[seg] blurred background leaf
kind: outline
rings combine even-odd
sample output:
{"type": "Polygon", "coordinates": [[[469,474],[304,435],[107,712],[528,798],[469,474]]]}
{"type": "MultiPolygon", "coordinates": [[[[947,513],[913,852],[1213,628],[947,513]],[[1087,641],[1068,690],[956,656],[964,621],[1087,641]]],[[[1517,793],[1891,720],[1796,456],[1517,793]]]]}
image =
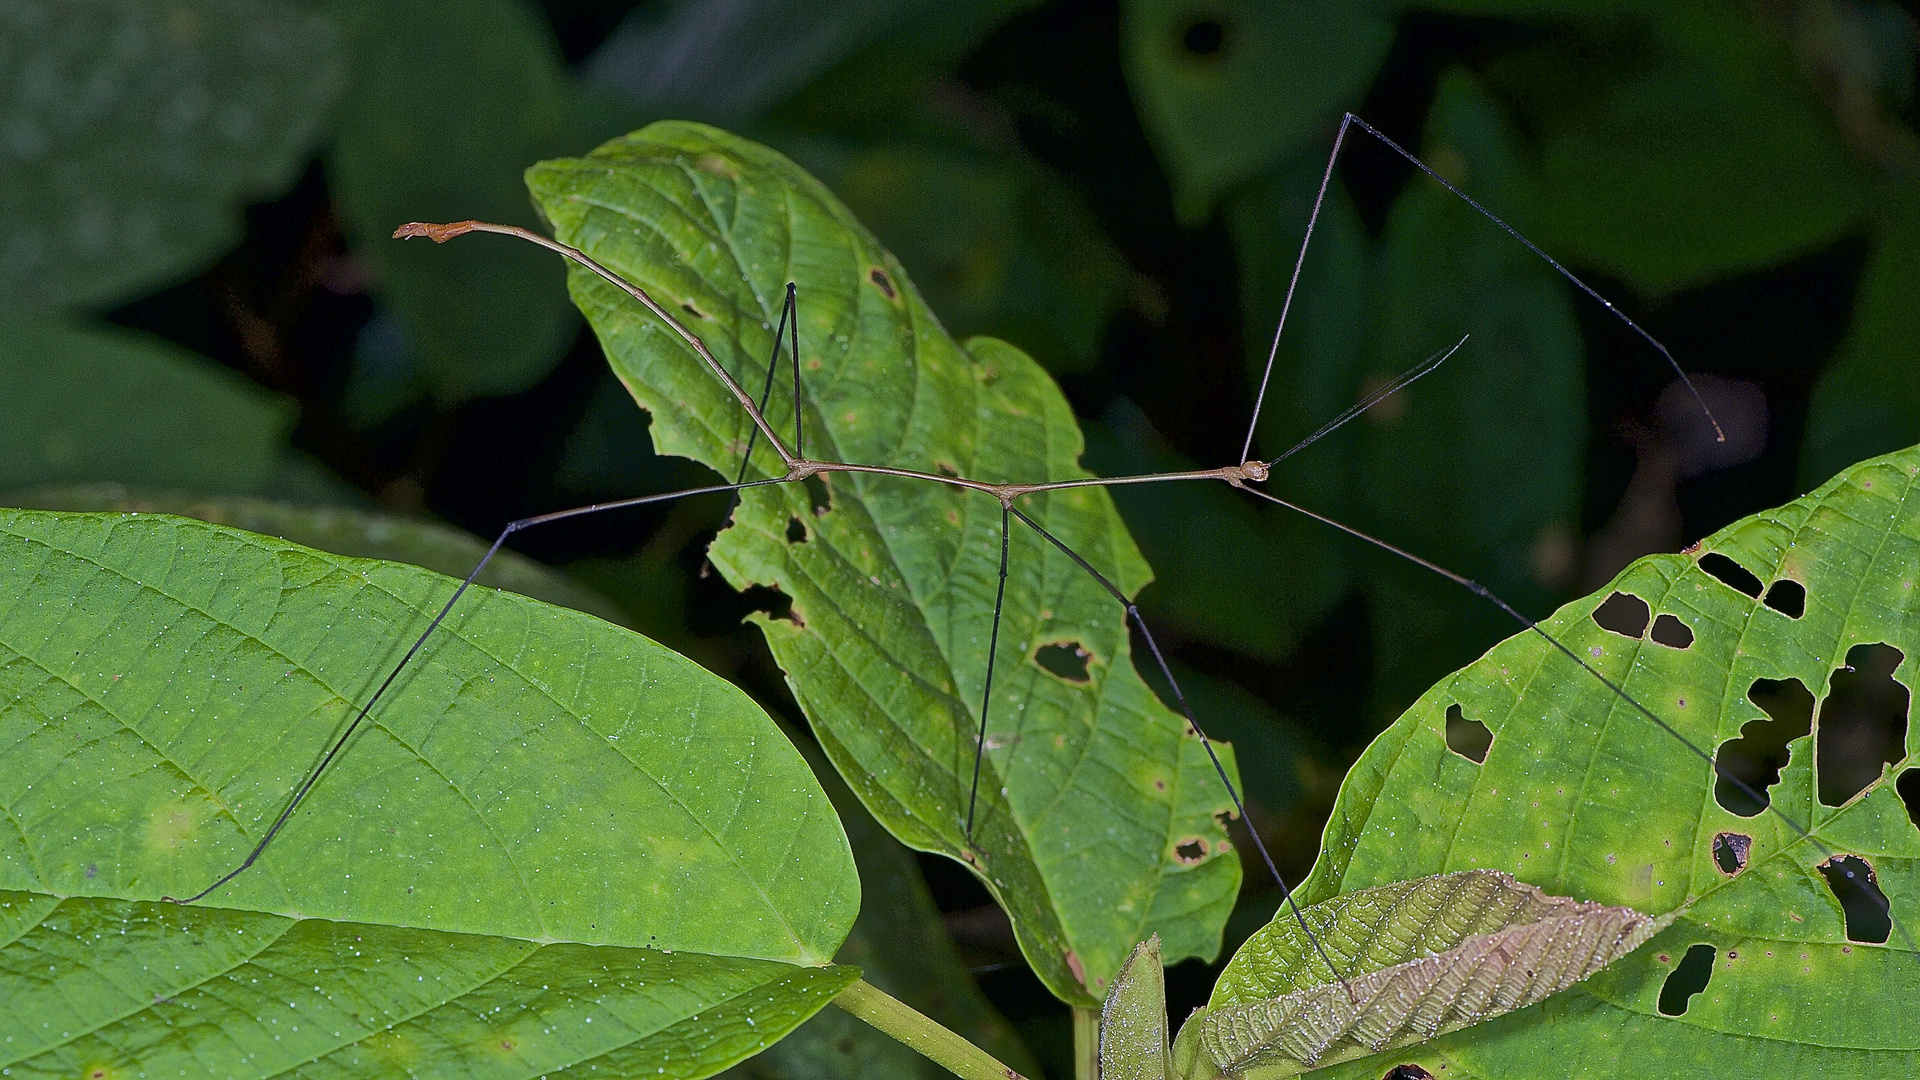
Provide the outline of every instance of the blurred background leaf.
{"type": "MultiPolygon", "coordinates": [[[[0,0],[0,487],[14,502],[187,510],[356,554],[381,554],[453,571],[506,522],[561,507],[705,483],[701,468],[651,453],[647,425],[564,300],[562,270],[542,254],[494,237],[439,247],[386,239],[403,220],[484,217],[537,225],[520,178],[525,166],[666,116],[716,121],[788,153],[827,182],[899,257],[950,331],[1007,338],[1057,374],[1087,433],[1087,465],[1109,475],[1239,461],[1280,308],[1341,112],[1354,110],[1510,219],[1674,349],[1730,430],[1716,445],[1660,357],[1484,222],[1360,135],[1335,169],[1261,410],[1252,452],[1276,456],[1396,372],[1471,333],[1443,369],[1277,468],[1272,490],[1481,579],[1533,616],[1641,554],[1678,547],[1809,489],[1844,464],[1920,440],[1919,168],[1914,17],[1889,0],[1448,0],[1267,4],[1173,0],[434,0],[395,6],[327,0],[142,0],[51,5],[0,0]]],[[[1221,488],[1124,486],[1114,496],[1158,576],[1140,600],[1207,726],[1237,744],[1257,826],[1292,872],[1308,865],[1338,772],[1418,690],[1509,631],[1465,594],[1306,520],[1221,488]]],[[[798,720],[780,673],[743,617],[783,598],[730,592],[709,569],[705,548],[730,507],[716,497],[520,533],[506,586],[621,618],[740,684],[777,714],[798,720]]],[[[929,858],[892,865],[864,854],[863,964],[888,969],[890,948],[955,959],[899,967],[895,988],[964,996],[969,975],[1050,1070],[1065,1057],[1067,1022],[1018,961],[1003,919],[963,873],[929,858]]],[[[821,1019],[759,1075],[908,1068],[862,1031],[821,1019]]],[[[1277,901],[1252,874],[1228,936],[1259,924],[1277,901]]],[[[1211,981],[1193,964],[1168,973],[1176,1009],[1211,981]]]]}
{"type": "Polygon", "coordinates": [[[0,6],[0,36],[6,43],[0,107],[5,182],[0,184],[0,309],[99,309],[201,269],[240,238],[242,203],[283,193],[311,154],[347,74],[343,40],[337,26],[321,12],[286,0],[102,0],[51,5],[18,0],[0,6]]]}

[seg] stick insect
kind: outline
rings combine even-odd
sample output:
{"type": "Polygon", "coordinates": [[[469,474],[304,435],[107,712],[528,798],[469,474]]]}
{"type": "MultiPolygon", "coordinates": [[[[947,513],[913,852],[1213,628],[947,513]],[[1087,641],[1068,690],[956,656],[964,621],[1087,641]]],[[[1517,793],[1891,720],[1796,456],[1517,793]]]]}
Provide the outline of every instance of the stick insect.
{"type": "MultiPolygon", "coordinates": [[[[1241,462],[1212,469],[1117,478],[981,479],[935,457],[925,469],[860,459],[841,445],[857,441],[862,417],[850,409],[835,424],[821,418],[833,409],[833,381],[847,376],[801,346],[802,326],[809,310],[793,280],[769,291],[743,280],[742,309],[768,316],[757,343],[769,356],[763,368],[738,375],[707,343],[718,332],[740,355],[753,327],[723,317],[729,298],[701,288],[685,268],[703,254],[695,247],[676,252],[647,287],[634,283],[632,266],[610,267],[581,249],[610,242],[611,229],[574,220],[562,224],[587,238],[574,246],[519,229],[476,222],[405,226],[396,234],[445,241],[470,231],[505,233],[555,250],[579,267],[575,289],[584,307],[598,319],[610,352],[632,351],[634,339],[668,334],[672,349],[693,355],[704,370],[710,399],[676,403],[709,430],[666,436],[686,440],[691,455],[737,468],[730,482],[558,512],[513,522],[496,539],[488,557],[518,531],[591,513],[712,493],[743,495],[737,529],[771,534],[790,549],[823,542],[833,514],[858,508],[875,517],[870,492],[931,486],[954,498],[932,504],[958,526],[976,512],[955,509],[957,499],[990,506],[985,522],[971,521],[960,530],[984,535],[987,544],[962,542],[941,572],[971,578],[979,610],[952,618],[943,645],[981,645],[973,686],[939,686],[934,696],[966,703],[935,720],[948,728],[943,739],[910,734],[916,753],[941,761],[950,784],[930,801],[932,814],[905,802],[881,775],[886,764],[860,755],[875,749],[852,747],[843,731],[822,724],[822,740],[867,802],[910,843],[949,853],[970,864],[997,893],[1019,905],[1020,871],[1007,872],[1028,828],[1016,791],[1024,774],[1045,776],[1046,764],[1032,765],[1025,749],[1039,737],[1026,729],[1022,713],[1045,704],[1041,678],[1007,654],[1008,584],[1031,565],[1014,556],[1016,536],[1026,538],[1029,552],[1054,552],[1095,585],[1121,617],[1118,638],[1111,620],[1093,651],[1097,664],[1118,666],[1127,629],[1137,633],[1180,707],[1174,755],[1198,756],[1214,779],[1213,802],[1194,817],[1243,812],[1229,760],[1206,737],[1131,596],[1138,586],[1124,551],[1096,552],[1056,523],[1061,501],[1069,511],[1085,511],[1084,493],[1111,485],[1214,480],[1299,513],[1439,574],[1497,606],[1542,643],[1558,664],[1601,689],[1612,711],[1624,710],[1667,736],[1758,804],[1766,805],[1785,828],[1833,860],[1837,853],[1748,785],[1629,690],[1619,675],[1609,675],[1561,637],[1531,621],[1479,584],[1258,488],[1283,461],[1439,367],[1461,346],[1446,347],[1328,421],[1300,444],[1270,459],[1253,454],[1255,428],[1248,428],[1241,462]],[[790,442],[776,421],[780,403],[775,395],[783,352],[791,379],[792,434],[790,442]],[[652,321],[622,323],[603,319],[609,304],[639,304],[652,321]],[[808,456],[809,431],[816,447],[825,434],[840,454],[808,456]],[[996,674],[1004,691],[1011,675],[1023,680],[1005,697],[995,696],[996,674]],[[723,421],[728,416],[746,420],[744,439],[723,421]],[[975,564],[980,547],[986,547],[985,570],[975,564]],[[768,296],[780,296],[777,316],[768,296]]],[[[436,614],[313,767],[239,865],[185,902],[204,898],[256,864],[332,765],[456,606],[474,576],[468,577],[436,614]]],[[[1069,931],[1031,928],[1021,943],[1051,985],[1074,1001],[1097,998],[1117,964],[1116,956],[1078,956],[1069,931]]],[[[1356,116],[1344,119],[1320,183],[1322,201],[1342,147],[1353,131],[1379,139],[1506,232],[1630,327],[1686,379],[1667,350],[1599,295],[1455,186],[1356,116]]],[[[682,131],[671,168],[702,198],[701,184],[740,185],[748,168],[765,164],[767,157],[682,131]]],[[[790,643],[804,641],[805,620],[832,616],[800,583],[774,567],[750,565],[757,556],[742,540],[740,547],[717,549],[716,562],[743,578],[771,576],[796,594],[795,617],[783,627],[767,621],[770,636],[788,635],[790,643]]],[[[917,315],[902,273],[880,252],[862,252],[868,258],[837,286],[853,281],[851,307],[908,308],[908,324],[917,315]]],[[[930,369],[943,360],[962,365],[965,379],[990,388],[1018,373],[1019,361],[986,342],[959,356],[922,358],[930,369]]],[[[1173,861],[1188,870],[1231,862],[1217,858],[1229,849],[1217,832],[1196,829],[1191,836],[1173,836],[1173,861]]],[[[1260,859],[1290,900],[1287,914],[1305,933],[1312,953],[1335,983],[1345,985],[1349,974],[1317,939],[1256,834],[1260,859]]],[[[646,373],[622,370],[635,394],[659,416],[658,387],[648,387],[646,373]]],[[[592,208],[596,197],[560,193],[558,184],[542,194],[556,219],[569,201],[592,208]]],[[[866,586],[880,593],[915,589],[915,582],[868,573],[866,586]]],[[[1030,654],[1044,643],[1045,629],[1022,628],[1017,651],[1030,654]]],[[[835,342],[830,319],[807,324],[809,339],[835,342]]],[[[1014,395],[995,401],[988,390],[988,407],[1014,412],[1026,401],[1014,395]]],[[[1101,625],[1098,617],[1076,612],[1083,640],[1101,625]]],[[[747,270],[760,270],[751,252],[725,252],[747,270]]],[[[1143,898],[1123,896],[1096,901],[1123,909],[1143,898]]],[[[796,691],[811,714],[817,705],[796,679],[796,691]]],[[[881,521],[876,531],[883,536],[909,526],[881,521]]],[[[1255,424],[1267,390],[1264,378],[1255,401],[1255,424]]],[[[1303,243],[1291,283],[1296,284],[1307,253],[1303,243]]],[[[1317,200],[1307,234],[1308,242],[1321,205],[1317,200]]],[[[1167,776],[1150,781],[1165,791],[1167,776]]],[[[1227,875],[1216,874],[1215,895],[1227,875]]],[[[1284,307],[1274,349],[1285,325],[1284,307]]]]}
{"type": "MultiPolygon", "coordinates": [[[[1146,894],[1093,894],[1092,905],[1118,912],[1136,927],[1176,926],[1178,919],[1154,917],[1154,906],[1202,902],[1231,892],[1238,875],[1212,817],[1233,810],[1239,798],[1233,794],[1230,761],[1202,735],[1198,717],[1155,714],[1141,691],[1117,681],[1127,627],[1114,618],[1116,606],[1158,659],[1158,652],[1131,599],[1143,572],[1122,544],[1083,538],[1059,522],[1086,517],[1089,493],[1107,484],[1213,479],[1245,490],[1262,481],[1286,454],[1271,459],[1243,455],[1242,463],[1182,475],[1116,479],[981,479],[1008,466],[991,458],[999,449],[984,442],[968,447],[976,464],[984,457],[987,471],[968,476],[936,456],[924,470],[894,464],[862,464],[857,454],[806,456],[823,437],[856,444],[867,427],[883,425],[833,396],[837,382],[862,374],[851,370],[857,354],[843,366],[828,366],[831,349],[802,349],[803,320],[818,309],[798,306],[795,289],[761,288],[752,280],[722,283],[733,290],[734,309],[764,316],[768,326],[726,317],[728,296],[691,265],[713,249],[691,244],[677,258],[614,269],[580,250],[610,241],[613,233],[565,218],[568,206],[591,211],[593,198],[569,199],[557,186],[545,192],[551,216],[576,233],[573,245],[525,235],[576,260],[590,276],[576,276],[576,290],[587,310],[603,319],[610,306],[640,302],[652,318],[602,328],[611,353],[657,352],[649,339],[670,334],[683,358],[690,351],[704,372],[703,390],[682,387],[681,414],[691,422],[677,434],[696,455],[723,459],[735,478],[694,490],[743,494],[733,543],[717,546],[716,564],[744,577],[778,574],[781,567],[755,564],[748,533],[808,557],[829,547],[836,523],[857,513],[879,517],[886,501],[874,493],[935,489],[939,497],[917,508],[919,517],[952,511],[962,540],[948,544],[938,571],[965,579],[960,590],[979,601],[970,612],[954,602],[935,644],[977,657],[971,682],[957,677],[949,685],[909,686],[911,673],[882,675],[908,698],[923,690],[940,708],[932,710],[930,727],[945,734],[909,742],[902,755],[935,760],[943,771],[925,803],[938,809],[929,814],[886,787],[885,766],[906,773],[900,761],[887,762],[885,738],[874,747],[853,747],[842,731],[823,724],[821,735],[830,755],[862,762],[865,771],[848,770],[869,805],[909,840],[937,850],[944,845],[1017,905],[1022,890],[1034,887],[1019,876],[1043,860],[1032,858],[1022,866],[1017,846],[1031,843],[1033,829],[1021,803],[1023,784],[1060,791],[1049,771],[1042,738],[1062,731],[1035,718],[1050,707],[1049,694],[1075,695],[1090,689],[1059,679],[1064,689],[1042,680],[1053,678],[1012,660],[1001,648],[1017,644],[1019,654],[1042,647],[1048,628],[1022,627],[1004,634],[1015,606],[1008,603],[1046,583],[1042,557],[1062,561],[1076,583],[1093,582],[1099,604],[1077,610],[1032,611],[1030,622],[1066,624],[1111,681],[1086,680],[1115,698],[1130,691],[1142,730],[1158,730],[1180,765],[1155,769],[1151,754],[1126,764],[1144,766],[1138,779],[1148,791],[1161,790],[1166,819],[1157,824],[1171,851],[1149,851],[1154,877],[1146,894]],[[783,338],[795,393],[792,445],[772,418],[780,414],[773,396],[783,338]],[[756,385],[723,362],[710,342],[723,342],[736,358],[749,343],[770,356],[760,374],[758,399],[745,387],[756,385]],[[668,281],[631,282],[643,272],[668,281]],[[1196,793],[1192,781],[1197,775],[1209,788],[1196,793]],[[964,507],[987,504],[985,517],[964,507]],[[740,435],[736,422],[744,417],[751,427],[740,435]],[[889,819],[885,800],[899,803],[889,819]],[[877,749],[878,762],[859,755],[877,749]],[[1017,536],[1026,548],[1015,558],[1017,536]]],[[[927,332],[918,377],[955,379],[977,390],[976,413],[1030,422],[1029,439],[1071,461],[1075,449],[1045,446],[1059,417],[1044,415],[1055,400],[1023,395],[1015,384],[1032,365],[995,343],[977,343],[966,352],[951,348],[942,353],[896,266],[868,242],[857,248],[850,274],[821,274],[829,291],[837,279],[846,308],[896,317],[904,309],[908,327],[927,332]]],[[[272,844],[311,793],[324,790],[323,777],[351,749],[363,723],[391,691],[404,693],[410,664],[449,618],[458,619],[456,590],[268,823],[253,850],[211,888],[186,899],[200,900],[279,850],[272,844]]],[[[683,190],[697,201],[728,187],[765,179],[756,169],[772,159],[763,151],[690,128],[672,129],[677,151],[651,160],[684,183],[683,190]]],[[[1113,955],[1080,955],[1078,928],[1042,926],[1021,943],[1049,981],[1082,1006],[1095,1000],[1120,959],[1113,955]]],[[[1640,701],[1625,683],[1610,682],[1557,628],[1537,630],[1566,676],[1599,687],[1611,713],[1622,710],[1657,724],[1663,722],[1655,707],[1640,701]]],[[[789,576],[780,580],[795,591],[795,619],[764,624],[774,638],[798,649],[835,614],[808,583],[789,576]]],[[[838,551],[840,573],[864,577],[874,596],[912,592],[917,583],[905,575],[883,579],[873,551],[838,551]]],[[[1314,938],[1298,908],[1290,913],[1337,984],[1344,985],[1350,974],[1314,938]]],[[[864,627],[857,611],[845,622],[896,649],[883,609],[864,627]]],[[[495,551],[515,531],[604,508],[588,507],[514,523],[494,545],[495,551]]],[[[443,227],[417,226],[410,232],[450,239],[460,231],[508,231],[469,223],[443,227]]],[[[805,324],[808,340],[836,343],[832,319],[805,324]]],[[[911,521],[871,521],[871,532],[886,539],[913,527],[911,521]]],[[[924,431],[928,419],[905,409],[901,425],[892,433],[924,431]]],[[[659,395],[643,371],[626,373],[637,394],[659,395]]],[[[753,252],[727,251],[718,256],[758,271],[753,252]]],[[[876,683],[844,679],[840,692],[875,694],[876,683]]],[[[605,169],[605,160],[576,163],[578,181],[605,169]]],[[[1446,353],[1412,368],[1400,385],[1430,372],[1446,353]]],[[[1821,845],[1781,809],[1772,811],[1792,832],[1821,845]]],[[[635,499],[622,505],[684,497],[691,491],[635,499]]],[[[1709,776],[1719,763],[1697,743],[1691,747],[1710,766],[1709,776]]],[[[1327,429],[1383,398],[1367,398],[1327,429]]],[[[803,705],[820,708],[819,695],[800,691],[803,705]]]]}

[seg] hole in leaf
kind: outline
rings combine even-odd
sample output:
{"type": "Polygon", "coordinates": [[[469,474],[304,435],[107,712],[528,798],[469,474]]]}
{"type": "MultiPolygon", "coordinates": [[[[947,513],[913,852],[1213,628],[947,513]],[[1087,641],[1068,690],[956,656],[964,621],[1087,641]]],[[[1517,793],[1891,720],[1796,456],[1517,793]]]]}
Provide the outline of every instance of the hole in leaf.
{"type": "Polygon", "coordinates": [[[1900,650],[1884,644],[1866,644],[1853,647],[1847,654],[1846,666],[1832,673],[1828,697],[1820,705],[1816,755],[1819,799],[1824,805],[1837,806],[1847,802],[1883,775],[1883,767],[1904,758],[1908,721],[1909,695],[1907,689],[1891,677],[1904,657],[1900,650]]]}
{"type": "Polygon", "coordinates": [[[1889,939],[1891,923],[1887,899],[1876,884],[1872,866],[1858,856],[1846,855],[1833,857],[1818,866],[1818,870],[1841,905],[1848,939],[1856,942],[1883,943],[1889,939]]]}
{"type": "Polygon", "coordinates": [[[1223,24],[1215,19],[1201,19],[1188,25],[1182,35],[1182,46],[1190,54],[1198,57],[1215,58],[1221,51],[1225,42],[1226,30],[1223,24]]]}
{"type": "Polygon", "coordinates": [[[889,301],[896,298],[896,291],[889,277],[884,270],[877,267],[870,270],[870,279],[873,283],[884,295],[889,301]]]}
{"type": "Polygon", "coordinates": [[[1198,838],[1188,838],[1178,843],[1174,848],[1175,858],[1183,864],[1192,865],[1204,860],[1208,853],[1208,846],[1205,840],[1198,838]]]}
{"type": "Polygon", "coordinates": [[[704,320],[709,317],[690,302],[683,302],[682,306],[684,310],[695,318],[704,320]]]}
{"type": "Polygon", "coordinates": [[[1088,666],[1089,652],[1076,642],[1046,644],[1038,649],[1034,656],[1035,662],[1046,671],[1066,681],[1085,684],[1089,681],[1088,666]]]}
{"type": "Polygon", "coordinates": [[[1686,954],[1664,982],[1658,1004],[1659,1013],[1669,1016],[1683,1016],[1689,1007],[1691,998],[1705,989],[1711,978],[1716,949],[1709,944],[1695,944],[1689,948],[1686,954]]]}
{"type": "Polygon", "coordinates": [[[936,470],[940,475],[956,479],[959,475],[958,471],[952,464],[942,461],[935,462],[936,470]]]}
{"type": "Polygon", "coordinates": [[[1760,598],[1763,584],[1758,577],[1727,556],[1717,553],[1708,553],[1699,559],[1700,568],[1717,579],[1751,598],[1760,598]]]}
{"type": "Polygon", "coordinates": [[[805,627],[804,620],[793,610],[791,598],[777,588],[756,584],[738,594],[748,610],[759,612],[773,619],[787,621],[797,627],[805,627]]]}
{"type": "Polygon", "coordinates": [[[1769,799],[1768,788],[1779,782],[1780,772],[1789,760],[1788,744],[1810,733],[1814,702],[1813,697],[1799,681],[1756,679],[1748,691],[1748,699],[1766,713],[1768,717],[1743,724],[1739,738],[1724,743],[1716,753],[1715,800],[1728,811],[1743,817],[1752,817],[1764,810],[1769,799]],[[1729,776],[1745,784],[1752,794],[1730,780],[1729,776]]]}
{"type": "Polygon", "coordinates": [[[1420,1066],[1409,1063],[1395,1066],[1383,1075],[1381,1080],[1432,1080],[1432,1074],[1420,1066]]]}
{"type": "Polygon", "coordinates": [[[1483,723],[1465,717],[1460,704],[1449,705],[1447,712],[1445,739],[1449,750],[1478,764],[1483,764],[1493,740],[1493,734],[1483,723]]]}
{"type": "Polygon", "coordinates": [[[1789,579],[1782,579],[1775,582],[1767,591],[1764,598],[1765,605],[1792,618],[1799,619],[1804,615],[1806,595],[1805,587],[1799,582],[1789,579]]]}
{"type": "Polygon", "coordinates": [[[819,473],[805,477],[803,486],[807,494],[812,512],[816,517],[824,516],[831,508],[831,491],[828,482],[819,473]]]}
{"type": "Polygon", "coordinates": [[[1732,832],[1722,832],[1713,837],[1712,848],[1715,864],[1721,872],[1729,876],[1736,875],[1746,868],[1752,843],[1751,836],[1732,832]]]}
{"type": "Polygon", "coordinates": [[[1646,630],[1651,613],[1647,602],[1632,594],[1616,591],[1592,613],[1592,618],[1596,624],[1609,631],[1626,637],[1638,639],[1646,630]]]}
{"type": "Polygon", "coordinates": [[[1896,790],[1906,806],[1909,818],[1917,828],[1920,828],[1920,768],[1910,768],[1901,774],[1896,784],[1896,790]]]}
{"type": "Polygon", "coordinates": [[[1690,628],[1674,615],[1663,613],[1654,619],[1650,636],[1656,643],[1675,649],[1685,649],[1690,647],[1694,640],[1694,635],[1690,628]]]}
{"type": "Polygon", "coordinates": [[[789,543],[800,543],[807,542],[808,538],[806,529],[799,517],[791,517],[786,532],[786,538],[789,543]]]}

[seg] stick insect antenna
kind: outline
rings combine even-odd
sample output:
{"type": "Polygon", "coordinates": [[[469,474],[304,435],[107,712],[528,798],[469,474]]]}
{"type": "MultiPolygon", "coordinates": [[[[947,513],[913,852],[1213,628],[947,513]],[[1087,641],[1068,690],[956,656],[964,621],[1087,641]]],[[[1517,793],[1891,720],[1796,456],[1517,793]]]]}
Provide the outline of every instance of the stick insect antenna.
{"type": "Polygon", "coordinates": [[[1357,416],[1436,369],[1464,345],[1469,336],[1464,335],[1453,346],[1435,353],[1394,380],[1370,393],[1285,452],[1265,464],[1269,469],[1323,438],[1357,416]]]}
{"type": "Polygon", "coordinates": [[[1242,798],[1208,736],[1204,732],[1136,604],[1108,578],[1093,567],[1087,560],[1025,513],[1009,505],[1008,511],[1071,559],[1121,604],[1127,616],[1139,630],[1193,733],[1199,738],[1240,819],[1245,822],[1254,845],[1270,874],[1280,889],[1292,913],[1331,975],[1347,989],[1350,999],[1354,994],[1344,974],[1334,962],[1305,918],[1292,890],[1277,867],[1253,823],[1247,816],[1242,798]]]}
{"type": "Polygon", "coordinates": [[[1343,116],[1308,219],[1307,227],[1283,300],[1282,309],[1257,392],[1255,406],[1239,460],[1250,461],[1251,447],[1276,359],[1280,340],[1313,233],[1350,127],[1358,127],[1460,199],[1552,267],[1559,275],[1614,315],[1634,333],[1662,355],[1695,400],[1715,431],[1716,441],[1725,442],[1725,434],[1710,407],[1667,347],[1611,302],[1508,223],[1453,184],[1426,163],[1350,111],[1343,116]]]}
{"type": "MultiPolygon", "coordinates": [[[[1447,579],[1488,601],[1593,677],[1630,708],[1657,726],[1692,754],[1708,764],[1717,779],[1727,782],[1788,826],[1801,839],[1812,845],[1829,861],[1838,854],[1805,827],[1628,692],[1624,686],[1597,670],[1577,653],[1482,584],[1374,536],[1259,489],[1243,487],[1252,494],[1327,525],[1447,579]]],[[[1842,867],[1845,878],[1897,928],[1910,951],[1920,954],[1920,945],[1891,911],[1890,902],[1859,881],[1853,869],[1842,867]]]]}
{"type": "Polygon", "coordinates": [[[1009,559],[1010,514],[1015,513],[1009,503],[1003,503],[1001,526],[1002,537],[996,598],[991,627],[990,640],[973,771],[964,830],[967,843],[971,845],[977,798],[986,746],[986,737],[998,635],[1001,625],[1009,559]]]}
{"type": "Polygon", "coordinates": [[[258,842],[238,865],[197,893],[184,898],[162,897],[164,901],[187,905],[204,898],[255,865],[300,805],[390,688],[501,548],[509,537],[531,527],[594,513],[669,501],[695,495],[724,492],[786,482],[784,476],[741,483],[713,485],[656,495],[632,498],[557,511],[513,521],[506,525],[487,551],[340,734],[310,770],[258,842]]]}

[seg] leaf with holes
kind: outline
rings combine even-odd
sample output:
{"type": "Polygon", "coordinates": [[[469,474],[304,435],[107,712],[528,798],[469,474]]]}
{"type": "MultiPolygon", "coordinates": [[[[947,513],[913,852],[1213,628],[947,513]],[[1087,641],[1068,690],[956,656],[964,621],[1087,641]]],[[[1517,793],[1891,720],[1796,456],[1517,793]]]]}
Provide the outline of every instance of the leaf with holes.
{"type": "Polygon", "coordinates": [[[1920,447],[1855,465],[1806,498],[1731,525],[1686,553],[1645,557],[1596,594],[1567,605],[1540,625],[1579,658],[1752,785],[1779,814],[1734,798],[1709,764],[1536,634],[1520,633],[1433,688],[1366,752],[1345,783],[1303,902],[1452,870],[1497,869],[1558,895],[1633,909],[1671,925],[1627,959],[1549,1001],[1387,1058],[1374,1056],[1326,1071],[1330,1077],[1378,1077],[1388,1063],[1415,1062],[1434,1074],[1513,1078],[1627,1072],[1667,1076],[1908,1075],[1920,1061],[1920,1029],[1910,1005],[1920,991],[1920,832],[1908,715],[1920,637],[1920,447]],[[1482,725],[1491,738],[1478,763],[1448,742],[1462,725],[1482,725]],[[1811,828],[1803,837],[1783,817],[1811,828]]]}
{"type": "MultiPolygon", "coordinates": [[[[1054,993],[1076,1005],[1093,1006],[1135,942],[1158,932],[1171,959],[1214,953],[1241,874],[1219,820],[1232,807],[1200,743],[1137,676],[1121,607],[1082,570],[1016,521],[976,827],[970,844],[965,829],[1001,544],[1001,506],[990,496],[916,480],[841,473],[747,493],[710,557],[735,587],[772,586],[791,599],[791,610],[757,619],[830,758],[876,817],[907,844],[965,861],[1009,909],[1022,951],[1054,993]]],[[[664,123],[607,144],[586,159],[546,162],[529,170],[529,184],[559,237],[646,289],[682,317],[744,386],[761,387],[785,282],[801,280],[799,324],[807,455],[818,459],[944,472],[990,482],[1080,478],[1081,437],[1061,392],[1029,357],[997,340],[952,341],[894,261],[822,186],[775,152],[704,126],[664,123]]],[[[732,478],[748,445],[749,421],[725,387],[656,319],[597,277],[575,273],[572,287],[622,380],[653,417],[651,432],[659,451],[695,458],[732,478]]],[[[1131,597],[1150,575],[1105,492],[1084,487],[1022,499],[1020,508],[1098,567],[1131,597]]],[[[791,432],[791,392],[777,395],[768,419],[791,432]]],[[[779,459],[759,440],[754,475],[780,475],[779,459]]]]}
{"type": "Polygon", "coordinates": [[[0,1062],[13,1076],[292,1075],[537,1076],[584,1063],[616,1072],[702,1078],[775,1042],[855,979],[855,969],[828,965],[860,906],[847,837],[804,762],[766,715],[735,688],[659,645],[585,615],[482,587],[451,615],[391,699],[320,782],[258,865],[192,907],[159,901],[195,892],[241,861],[295,786],[455,583],[410,566],[347,558],[183,517],[0,510],[0,798],[12,827],[0,851],[0,1062]]]}

